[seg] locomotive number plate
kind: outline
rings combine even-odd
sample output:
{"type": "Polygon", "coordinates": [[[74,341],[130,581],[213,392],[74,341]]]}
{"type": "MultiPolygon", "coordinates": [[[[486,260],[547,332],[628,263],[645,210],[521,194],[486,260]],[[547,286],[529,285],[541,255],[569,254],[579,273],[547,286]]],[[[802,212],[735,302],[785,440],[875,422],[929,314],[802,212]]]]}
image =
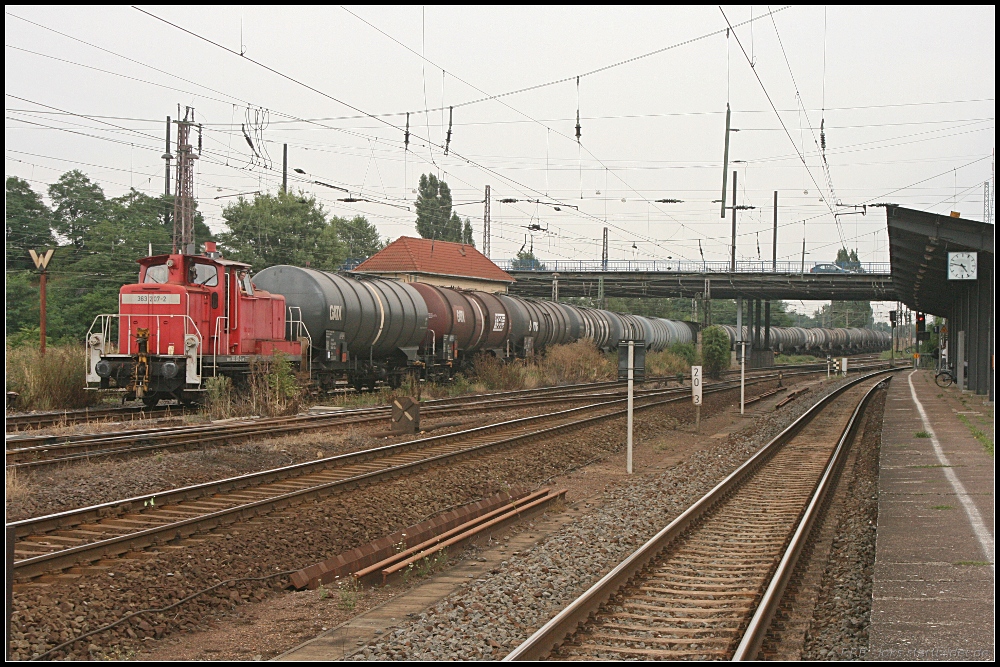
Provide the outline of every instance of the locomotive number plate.
{"type": "Polygon", "coordinates": [[[166,305],[175,304],[180,305],[180,294],[125,294],[121,296],[121,304],[162,304],[166,305]]]}

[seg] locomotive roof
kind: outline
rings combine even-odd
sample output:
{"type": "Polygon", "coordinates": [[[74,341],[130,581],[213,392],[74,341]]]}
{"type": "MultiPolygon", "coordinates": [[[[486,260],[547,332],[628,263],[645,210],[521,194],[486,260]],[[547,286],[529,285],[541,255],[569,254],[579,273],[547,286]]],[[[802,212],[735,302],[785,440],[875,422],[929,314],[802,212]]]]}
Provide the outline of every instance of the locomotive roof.
{"type": "Polygon", "coordinates": [[[472,245],[404,236],[393,242],[358,266],[354,271],[362,273],[419,273],[444,276],[469,278],[487,281],[513,283],[515,279],[497,266],[472,245]]]}
{"type": "MultiPolygon", "coordinates": [[[[202,255],[184,255],[187,257],[191,257],[218,264],[222,266],[229,266],[240,267],[250,269],[251,265],[246,263],[214,257],[210,257],[202,255]]],[[[163,255],[149,256],[135,260],[142,265],[164,262],[174,255],[168,254],[161,254],[163,255]]]]}

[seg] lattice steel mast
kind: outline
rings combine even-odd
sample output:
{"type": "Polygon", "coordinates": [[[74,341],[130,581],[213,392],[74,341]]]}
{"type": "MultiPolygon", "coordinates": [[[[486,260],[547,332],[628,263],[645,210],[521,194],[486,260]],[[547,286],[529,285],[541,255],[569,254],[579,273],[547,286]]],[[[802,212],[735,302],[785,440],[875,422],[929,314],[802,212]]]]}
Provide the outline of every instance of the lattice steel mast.
{"type": "Polygon", "coordinates": [[[195,254],[195,243],[193,227],[193,218],[195,205],[194,194],[194,162],[199,156],[201,148],[201,126],[197,125],[199,131],[197,153],[190,142],[191,127],[195,125],[193,107],[186,107],[183,120],[177,120],[176,169],[175,193],[173,219],[173,252],[178,253],[178,247],[183,254],[195,254]]]}

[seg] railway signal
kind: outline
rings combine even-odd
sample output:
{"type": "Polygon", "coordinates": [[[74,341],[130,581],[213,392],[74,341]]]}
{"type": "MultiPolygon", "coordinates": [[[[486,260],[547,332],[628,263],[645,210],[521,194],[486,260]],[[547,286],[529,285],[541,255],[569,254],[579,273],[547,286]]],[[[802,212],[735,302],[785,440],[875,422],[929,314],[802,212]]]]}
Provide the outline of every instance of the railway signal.
{"type": "Polygon", "coordinates": [[[40,273],[40,354],[44,355],[46,351],[46,297],[47,267],[55,250],[50,248],[42,254],[37,253],[34,249],[29,249],[29,254],[36,268],[40,273]]]}

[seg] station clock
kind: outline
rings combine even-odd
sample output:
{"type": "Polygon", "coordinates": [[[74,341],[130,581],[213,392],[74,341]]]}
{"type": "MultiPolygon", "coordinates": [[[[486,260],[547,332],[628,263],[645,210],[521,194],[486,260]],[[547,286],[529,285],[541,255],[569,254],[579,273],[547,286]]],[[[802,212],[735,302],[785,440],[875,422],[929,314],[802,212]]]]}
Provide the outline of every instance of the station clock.
{"type": "Polygon", "coordinates": [[[977,279],[977,252],[948,252],[948,280],[973,280],[977,279]]]}

